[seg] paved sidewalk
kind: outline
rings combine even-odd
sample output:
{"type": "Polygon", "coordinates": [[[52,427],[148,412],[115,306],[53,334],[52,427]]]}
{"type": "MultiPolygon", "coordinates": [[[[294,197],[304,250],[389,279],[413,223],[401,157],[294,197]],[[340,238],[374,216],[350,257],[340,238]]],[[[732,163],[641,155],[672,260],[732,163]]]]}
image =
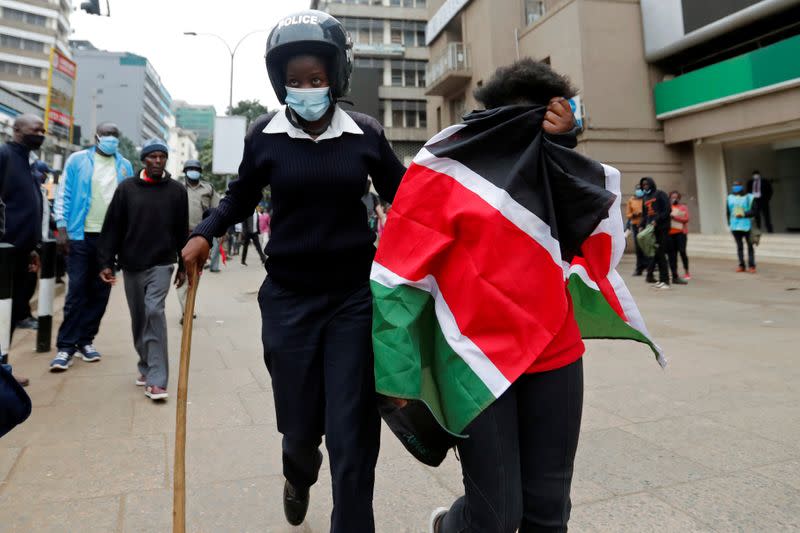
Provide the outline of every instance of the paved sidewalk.
{"type": "MultiPolygon", "coordinates": [[[[665,292],[650,290],[640,277],[627,280],[653,333],[668,354],[670,366],[662,372],[644,346],[628,342],[596,341],[588,343],[584,418],[573,489],[572,532],[800,531],[800,366],[797,361],[800,332],[800,274],[793,268],[764,265],[758,276],[732,273],[733,261],[694,261],[692,285],[665,292]]],[[[34,354],[35,335],[19,331],[12,349],[12,362],[19,373],[30,377],[34,412],[29,421],[0,440],[0,532],[152,532],[171,528],[171,482],[178,352],[180,340],[179,313],[174,293],[168,297],[172,372],[169,402],[155,406],[134,383],[136,368],[122,286],[116,286],[97,344],[105,358],[95,365],[79,361],[65,374],[51,374],[46,370],[52,354],[34,354]]],[[[331,505],[326,463],[319,483],[312,491],[312,505],[306,525],[294,529],[285,524],[282,514],[280,450],[267,374],[262,362],[257,294],[264,271],[239,266],[235,261],[221,274],[205,274],[200,291],[190,381],[188,464],[188,528],[194,532],[326,532],[331,505]]],[[[375,505],[378,532],[423,532],[431,508],[449,504],[462,490],[459,466],[452,456],[437,470],[418,465],[386,431],[377,474],[375,505]]]]}

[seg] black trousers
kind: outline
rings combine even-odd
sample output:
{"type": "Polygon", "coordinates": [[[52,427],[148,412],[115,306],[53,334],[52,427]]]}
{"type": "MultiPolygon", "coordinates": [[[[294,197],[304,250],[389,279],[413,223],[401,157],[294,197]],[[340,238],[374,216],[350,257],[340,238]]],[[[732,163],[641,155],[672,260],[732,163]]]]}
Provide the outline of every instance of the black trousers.
{"type": "Polygon", "coordinates": [[[675,234],[671,234],[668,236],[669,246],[668,244],[669,264],[673,278],[679,277],[678,272],[678,256],[680,255],[685,272],[689,273],[689,263],[686,249],[687,247],[687,235],[683,232],[675,234]]]}
{"type": "Polygon", "coordinates": [[[773,233],[773,227],[771,219],[770,205],[768,201],[764,201],[762,197],[755,200],[755,221],[759,229],[764,229],[769,233],[773,233]],[[762,227],[762,217],[764,224],[762,227]]]}
{"type": "MultiPolygon", "coordinates": [[[[35,292],[36,279],[36,274],[29,272],[31,250],[26,250],[16,249],[14,253],[12,297],[11,326],[10,330],[12,338],[18,322],[30,316],[31,311],[30,302],[33,292],[35,292]],[[31,280],[33,276],[33,291],[31,291],[31,280]]],[[[9,347],[4,347],[7,353],[9,347]]]]}
{"type": "Polygon", "coordinates": [[[374,368],[371,340],[372,298],[367,283],[355,289],[335,290],[325,293],[301,293],[282,286],[268,277],[258,293],[263,325],[262,334],[265,362],[272,379],[278,429],[283,435],[283,468],[286,479],[297,488],[309,487],[317,481],[321,460],[319,448],[323,434],[328,452],[332,479],[333,505],[330,530],[335,533],[369,533],[375,531],[372,504],[375,467],[379,451],[380,423],[375,401],[374,368]]]}
{"type": "Polygon", "coordinates": [[[744,251],[744,242],[748,243],[747,244],[748,259],[747,266],[751,267],[755,267],[755,252],[751,237],[750,231],[745,231],[733,230],[732,233],[736,242],[738,259],[739,261],[739,266],[743,268],[745,267],[744,251]]]}
{"type": "Polygon", "coordinates": [[[465,495],[454,503],[443,519],[441,533],[471,532],[480,533],[497,533],[566,532],[571,509],[570,491],[581,420],[583,397],[583,377],[582,358],[566,367],[547,372],[522,376],[499,398],[476,418],[464,431],[470,437],[458,446],[464,479],[465,495]]]}
{"type": "Polygon", "coordinates": [[[655,232],[657,246],[654,257],[650,259],[647,271],[647,276],[652,277],[656,266],[657,266],[659,271],[659,281],[666,283],[669,283],[669,275],[667,262],[668,230],[665,228],[663,229],[656,227],[655,232]]]}
{"type": "Polygon", "coordinates": [[[259,255],[261,261],[263,264],[266,260],[266,257],[261,247],[260,241],[257,233],[249,233],[244,236],[242,256],[242,264],[246,264],[246,262],[249,245],[252,242],[259,255]]]}

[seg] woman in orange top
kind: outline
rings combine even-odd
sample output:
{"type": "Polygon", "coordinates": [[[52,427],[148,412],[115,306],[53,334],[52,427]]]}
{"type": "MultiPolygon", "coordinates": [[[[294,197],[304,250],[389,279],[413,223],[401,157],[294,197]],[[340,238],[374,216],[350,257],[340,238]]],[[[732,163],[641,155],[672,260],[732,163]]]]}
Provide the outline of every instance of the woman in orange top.
{"type": "Polygon", "coordinates": [[[681,194],[677,191],[670,192],[671,210],[671,218],[668,243],[669,264],[672,275],[672,280],[673,284],[686,284],[691,277],[689,271],[687,252],[686,253],[687,242],[689,215],[688,207],[681,202],[681,194]],[[678,267],[677,260],[678,254],[680,254],[685,272],[683,279],[678,274],[678,267]]]}

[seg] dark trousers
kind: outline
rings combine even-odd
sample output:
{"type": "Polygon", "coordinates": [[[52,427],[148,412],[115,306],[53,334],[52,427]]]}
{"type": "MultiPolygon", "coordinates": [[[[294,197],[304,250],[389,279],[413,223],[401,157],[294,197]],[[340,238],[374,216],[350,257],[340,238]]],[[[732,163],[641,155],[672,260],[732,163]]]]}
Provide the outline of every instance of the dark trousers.
{"type": "Polygon", "coordinates": [[[64,319],[58,333],[57,342],[58,350],[73,353],[77,347],[92,343],[97,333],[109,299],[111,287],[99,278],[100,266],[97,257],[97,234],[86,234],[83,240],[70,241],[67,262],[68,288],[64,308],[64,319]]]}
{"type": "Polygon", "coordinates": [[[266,257],[261,247],[259,238],[257,233],[247,233],[244,238],[242,256],[242,264],[246,264],[246,262],[249,245],[252,242],[259,255],[261,261],[263,264],[266,260],[266,257]]]}
{"type": "Polygon", "coordinates": [[[443,519],[441,533],[495,533],[566,532],[571,509],[570,491],[581,420],[583,397],[583,377],[582,358],[566,367],[547,372],[522,376],[499,398],[477,417],[464,431],[469,437],[458,448],[462,466],[465,494],[454,503],[443,519]]]}
{"type": "MultiPolygon", "coordinates": [[[[29,270],[31,250],[14,250],[14,256],[12,290],[12,303],[10,332],[12,337],[15,330],[17,322],[30,316],[30,301],[32,294],[30,291],[31,274],[29,270]]],[[[3,347],[0,352],[9,352],[8,347],[3,347]]]]}
{"type": "Polygon", "coordinates": [[[640,274],[647,268],[648,264],[648,259],[645,255],[638,242],[637,238],[639,231],[639,227],[634,225],[631,226],[632,232],[633,240],[635,248],[636,261],[635,273],[640,274]]]}
{"type": "Polygon", "coordinates": [[[38,273],[34,272],[27,272],[23,279],[22,283],[23,287],[20,302],[21,309],[20,310],[22,317],[20,321],[33,316],[30,303],[35,293],[38,282],[38,273]]]}
{"type": "Polygon", "coordinates": [[[746,241],[747,245],[748,259],[747,266],[754,268],[756,266],[755,259],[755,255],[753,243],[752,243],[750,231],[745,231],[733,230],[732,232],[736,242],[739,266],[743,268],[745,267],[744,252],[744,242],[746,241]]]}
{"type": "Polygon", "coordinates": [[[321,458],[319,447],[323,433],[328,452],[332,481],[333,505],[330,530],[335,533],[374,532],[372,505],[375,467],[379,451],[380,423],[375,400],[373,355],[371,341],[372,300],[368,284],[349,290],[334,289],[326,293],[300,293],[281,286],[268,277],[259,292],[263,328],[262,333],[265,362],[272,379],[278,429],[283,435],[283,465],[285,478],[294,486],[303,489],[317,482],[321,458]]]}
{"type": "Polygon", "coordinates": [[[770,205],[768,201],[764,201],[762,197],[755,200],[755,214],[754,219],[759,229],[765,229],[769,233],[773,233],[773,227],[771,219],[770,205]],[[762,227],[762,217],[764,224],[762,227]]]}
{"type": "Polygon", "coordinates": [[[675,234],[669,234],[668,241],[669,265],[673,278],[678,278],[678,256],[680,255],[685,272],[689,273],[689,264],[686,250],[687,244],[687,235],[683,232],[675,234]]]}
{"type": "Polygon", "coordinates": [[[668,241],[668,231],[666,228],[662,229],[657,227],[655,230],[656,241],[657,245],[654,257],[651,258],[647,269],[647,276],[651,278],[657,265],[659,272],[659,281],[666,283],[669,283],[669,276],[666,251],[667,253],[668,241]]]}

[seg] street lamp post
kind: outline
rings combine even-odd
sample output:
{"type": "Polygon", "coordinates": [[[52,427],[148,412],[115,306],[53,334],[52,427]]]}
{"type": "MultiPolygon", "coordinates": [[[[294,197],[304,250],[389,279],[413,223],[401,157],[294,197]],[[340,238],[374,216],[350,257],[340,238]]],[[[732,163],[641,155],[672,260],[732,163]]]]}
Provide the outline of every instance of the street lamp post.
{"type": "Polygon", "coordinates": [[[224,44],[230,56],[230,71],[229,94],[229,112],[233,107],[232,103],[233,99],[233,85],[234,63],[235,55],[239,47],[245,39],[252,35],[266,31],[259,29],[250,32],[241,37],[234,47],[232,49],[227,41],[219,35],[212,33],[201,33],[190,31],[184,32],[184,35],[189,36],[208,36],[216,38],[224,44]]]}

